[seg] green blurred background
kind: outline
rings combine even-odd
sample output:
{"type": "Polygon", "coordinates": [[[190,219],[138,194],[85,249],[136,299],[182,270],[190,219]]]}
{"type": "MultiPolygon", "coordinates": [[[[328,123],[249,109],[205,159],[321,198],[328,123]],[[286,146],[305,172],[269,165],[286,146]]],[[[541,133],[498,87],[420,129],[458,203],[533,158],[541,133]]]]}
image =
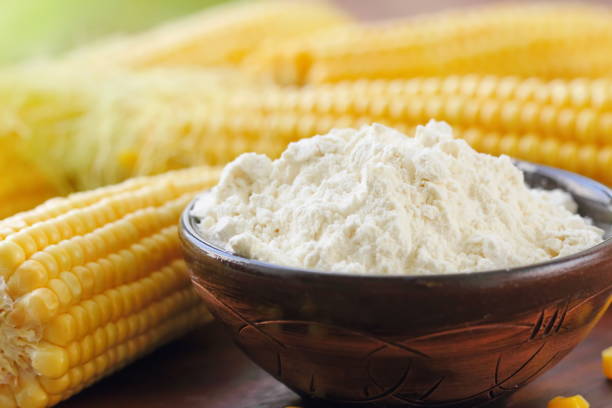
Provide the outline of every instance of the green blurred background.
{"type": "Polygon", "coordinates": [[[0,0],[0,63],[8,63],[30,58],[49,56],[108,34],[133,32],[152,26],[161,21],[188,14],[208,6],[221,3],[228,0],[45,0],[0,0]]]}

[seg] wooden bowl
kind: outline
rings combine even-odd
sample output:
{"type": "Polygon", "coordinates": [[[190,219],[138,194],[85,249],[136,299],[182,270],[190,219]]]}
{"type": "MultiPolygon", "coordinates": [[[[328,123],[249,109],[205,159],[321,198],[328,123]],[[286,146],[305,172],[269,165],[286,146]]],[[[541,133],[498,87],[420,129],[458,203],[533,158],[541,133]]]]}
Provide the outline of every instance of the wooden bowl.
{"type": "Polygon", "coordinates": [[[525,267],[470,274],[438,276],[360,276],[295,269],[242,258],[206,243],[198,236],[196,222],[189,214],[193,203],[184,212],[181,223],[181,239],[196,289],[212,312],[230,331],[237,344],[255,363],[303,397],[348,405],[430,407],[477,407],[511,394],[556,364],[586,336],[607,309],[612,289],[612,193],[610,189],[589,179],[557,169],[517,161],[530,185],[545,188],[561,188],[571,193],[579,205],[579,211],[606,230],[606,240],[597,246],[571,256],[525,267]]]}

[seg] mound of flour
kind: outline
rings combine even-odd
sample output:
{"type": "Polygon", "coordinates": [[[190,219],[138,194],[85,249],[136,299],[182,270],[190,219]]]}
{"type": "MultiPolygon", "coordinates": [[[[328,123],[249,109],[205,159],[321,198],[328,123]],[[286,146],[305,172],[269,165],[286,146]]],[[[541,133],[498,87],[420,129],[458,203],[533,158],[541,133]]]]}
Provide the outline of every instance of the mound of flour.
{"type": "Polygon", "coordinates": [[[278,160],[270,160],[267,156],[253,153],[244,154],[226,166],[218,185],[197,202],[192,212],[199,220],[200,233],[205,239],[242,256],[277,264],[328,271],[361,274],[441,274],[490,270],[531,264],[574,253],[602,241],[603,232],[573,212],[576,206],[569,195],[561,191],[544,191],[527,188],[522,175],[507,156],[496,157],[476,152],[464,140],[453,139],[451,129],[446,123],[432,121],[425,126],[419,126],[413,139],[388,127],[376,124],[358,129],[341,129],[290,144],[278,160]]]}

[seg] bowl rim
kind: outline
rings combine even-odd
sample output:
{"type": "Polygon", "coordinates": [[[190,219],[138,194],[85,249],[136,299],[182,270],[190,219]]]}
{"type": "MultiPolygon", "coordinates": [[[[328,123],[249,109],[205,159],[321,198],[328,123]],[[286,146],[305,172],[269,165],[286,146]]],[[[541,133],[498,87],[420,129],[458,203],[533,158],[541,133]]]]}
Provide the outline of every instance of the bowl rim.
{"type": "MultiPolygon", "coordinates": [[[[204,239],[197,231],[195,217],[191,215],[191,211],[201,194],[197,194],[186,207],[181,214],[179,233],[182,240],[197,248],[207,255],[212,255],[216,258],[232,264],[241,265],[245,271],[257,275],[266,275],[280,277],[296,277],[318,279],[336,279],[393,280],[405,282],[426,281],[440,281],[449,282],[457,280],[466,282],[475,279],[479,281],[500,278],[518,277],[536,271],[540,273],[554,273],[560,270],[566,270],[565,266],[569,267],[574,266],[576,262],[587,262],[602,255],[612,261],[612,235],[595,245],[570,255],[538,263],[515,267],[473,272],[460,272],[444,274],[420,275],[400,275],[358,274],[310,269],[281,265],[244,257],[225,250],[204,239]]],[[[612,201],[612,189],[603,184],[584,176],[565,170],[553,167],[520,160],[513,159],[514,164],[522,171],[537,169],[541,173],[555,180],[566,179],[580,184],[591,190],[595,190],[608,197],[612,201]]],[[[609,210],[612,214],[612,204],[609,210]]]]}

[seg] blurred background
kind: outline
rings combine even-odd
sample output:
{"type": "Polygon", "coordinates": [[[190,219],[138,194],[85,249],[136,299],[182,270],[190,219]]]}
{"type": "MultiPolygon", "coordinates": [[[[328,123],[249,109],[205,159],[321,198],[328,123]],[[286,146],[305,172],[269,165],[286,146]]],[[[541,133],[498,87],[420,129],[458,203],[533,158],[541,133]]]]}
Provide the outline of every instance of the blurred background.
{"type": "MultiPolygon", "coordinates": [[[[8,63],[30,58],[54,55],[60,52],[109,35],[136,32],[153,26],[163,21],[183,16],[213,5],[228,2],[233,0],[93,0],[89,1],[73,0],[2,0],[0,19],[0,63],[8,63]]],[[[358,18],[369,20],[398,17],[462,6],[489,4],[497,2],[493,0],[437,0],[421,1],[399,0],[330,0],[358,18]]],[[[587,3],[612,4],[612,0],[583,0],[570,3],[587,3]]],[[[526,3],[535,3],[532,1],[522,0],[526,3]]],[[[311,0],[292,0],[307,2],[311,0]]]]}

